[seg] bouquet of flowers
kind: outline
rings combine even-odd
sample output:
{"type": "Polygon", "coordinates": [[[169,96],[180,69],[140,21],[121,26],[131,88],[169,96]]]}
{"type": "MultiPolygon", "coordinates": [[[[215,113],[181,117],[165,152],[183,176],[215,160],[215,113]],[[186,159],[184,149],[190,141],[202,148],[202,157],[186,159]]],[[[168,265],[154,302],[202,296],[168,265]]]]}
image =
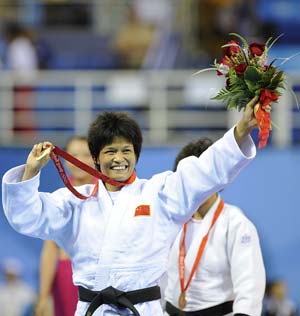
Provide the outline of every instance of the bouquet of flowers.
{"type": "Polygon", "coordinates": [[[219,76],[225,76],[226,80],[226,86],[219,91],[219,93],[211,99],[220,100],[226,103],[228,109],[235,108],[239,110],[243,109],[250,100],[255,96],[259,97],[259,101],[254,110],[259,129],[259,148],[266,146],[271,127],[270,110],[271,102],[276,102],[281,94],[280,89],[288,88],[295,97],[295,95],[288,85],[283,71],[279,70],[275,65],[276,60],[282,60],[281,65],[296,55],[285,58],[277,58],[268,64],[268,52],[280,36],[273,40],[269,38],[266,43],[260,43],[254,42],[250,44],[240,35],[235,33],[229,33],[237,39],[230,40],[227,44],[222,46],[224,55],[220,62],[214,61],[213,67],[204,69],[197,72],[197,74],[210,70],[215,70],[219,76]]]}

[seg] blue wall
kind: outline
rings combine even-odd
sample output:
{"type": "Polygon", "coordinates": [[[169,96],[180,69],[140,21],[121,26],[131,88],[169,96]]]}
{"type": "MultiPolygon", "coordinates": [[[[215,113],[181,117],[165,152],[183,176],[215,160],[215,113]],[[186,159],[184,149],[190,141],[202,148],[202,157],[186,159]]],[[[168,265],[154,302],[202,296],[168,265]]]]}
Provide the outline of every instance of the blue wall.
{"type": "MultiPolygon", "coordinates": [[[[257,157],[251,165],[241,173],[231,186],[224,190],[222,194],[226,201],[240,206],[250,219],[255,223],[259,233],[268,275],[269,278],[281,277],[287,280],[291,297],[299,303],[300,297],[300,193],[299,187],[300,175],[300,147],[287,150],[278,150],[267,148],[259,151],[257,157]]],[[[1,210],[0,215],[0,260],[6,256],[16,256],[21,258],[26,265],[25,278],[37,286],[39,252],[42,244],[40,240],[25,237],[18,234],[10,228],[1,210]]],[[[172,168],[178,148],[145,148],[138,163],[137,172],[141,178],[149,178],[152,174],[172,168]]],[[[0,176],[9,168],[22,163],[26,160],[28,149],[0,149],[0,176]]],[[[49,163],[42,174],[42,190],[50,190],[63,185],[53,165],[49,163]]]]}

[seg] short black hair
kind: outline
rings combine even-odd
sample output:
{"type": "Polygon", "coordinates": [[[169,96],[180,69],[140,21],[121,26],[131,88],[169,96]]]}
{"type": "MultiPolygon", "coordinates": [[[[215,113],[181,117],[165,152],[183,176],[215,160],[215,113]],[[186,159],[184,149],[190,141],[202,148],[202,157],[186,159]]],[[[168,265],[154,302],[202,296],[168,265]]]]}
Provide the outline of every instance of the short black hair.
{"type": "Polygon", "coordinates": [[[90,125],[88,133],[88,144],[90,152],[94,160],[97,160],[100,152],[105,146],[111,144],[116,137],[122,137],[129,141],[133,145],[136,158],[137,162],[141,151],[142,143],[142,133],[138,123],[125,112],[104,112],[99,114],[92,124],[90,125]]]}
{"type": "Polygon", "coordinates": [[[5,25],[4,26],[4,30],[3,32],[7,40],[10,41],[16,38],[25,34],[26,32],[24,27],[20,24],[16,22],[9,22],[5,25]]]}
{"type": "Polygon", "coordinates": [[[199,157],[205,150],[213,144],[213,142],[210,138],[204,137],[194,141],[190,142],[181,149],[176,157],[173,169],[175,172],[176,170],[179,162],[183,159],[190,156],[195,156],[199,157]]]}

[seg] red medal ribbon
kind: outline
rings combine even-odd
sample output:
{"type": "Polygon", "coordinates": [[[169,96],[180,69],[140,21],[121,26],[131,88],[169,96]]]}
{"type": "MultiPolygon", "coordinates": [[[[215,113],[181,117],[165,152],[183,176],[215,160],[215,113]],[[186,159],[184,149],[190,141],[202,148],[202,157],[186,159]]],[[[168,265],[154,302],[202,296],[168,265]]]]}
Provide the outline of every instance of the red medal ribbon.
{"type": "Polygon", "coordinates": [[[98,182],[96,183],[94,188],[92,192],[89,196],[85,196],[78,192],[72,185],[69,180],[67,176],[63,165],[59,157],[60,156],[74,165],[81,169],[85,171],[96,178],[114,186],[120,187],[129,184],[133,183],[136,178],[136,174],[134,171],[131,175],[126,181],[117,181],[110,178],[97,170],[82,162],[55,145],[50,154],[50,156],[55,166],[58,171],[61,178],[67,188],[77,197],[81,199],[87,199],[92,196],[96,195],[98,188],[98,182]]]}
{"type": "Polygon", "coordinates": [[[185,257],[186,255],[185,242],[187,227],[187,223],[184,224],[183,237],[180,245],[179,258],[178,264],[179,266],[180,285],[181,289],[181,293],[185,293],[190,284],[193,277],[196,271],[208,240],[209,234],[211,230],[218,218],[224,206],[224,201],[221,199],[214,214],[212,221],[207,233],[206,234],[203,238],[199,247],[196,258],[193,265],[191,273],[185,286],[184,287],[185,271],[185,257]]]}

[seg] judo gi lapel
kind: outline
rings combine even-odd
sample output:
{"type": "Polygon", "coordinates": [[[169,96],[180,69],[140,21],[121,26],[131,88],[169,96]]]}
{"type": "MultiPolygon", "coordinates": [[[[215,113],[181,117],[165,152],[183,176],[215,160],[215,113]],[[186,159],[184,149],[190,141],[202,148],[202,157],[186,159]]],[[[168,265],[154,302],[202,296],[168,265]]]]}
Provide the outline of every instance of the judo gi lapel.
{"type": "MultiPolygon", "coordinates": [[[[219,204],[220,200],[220,196],[219,195],[217,199],[205,216],[201,225],[199,228],[199,230],[194,236],[190,246],[187,252],[185,260],[186,278],[189,276],[192,270],[193,265],[196,258],[199,247],[203,238],[207,233],[212,222],[214,214],[219,204]]],[[[207,247],[209,247],[209,237],[208,240],[205,250],[204,248],[203,256],[205,256],[205,252],[207,247]]],[[[199,265],[201,268],[201,262],[203,258],[201,258],[199,265]]],[[[213,226],[211,233],[209,234],[211,234],[214,228],[213,226]]]]}
{"type": "Polygon", "coordinates": [[[105,225],[107,225],[111,214],[112,212],[113,204],[108,192],[105,187],[102,181],[99,181],[98,194],[98,198],[99,208],[100,208],[104,215],[105,221],[105,225]]]}
{"type": "Polygon", "coordinates": [[[134,202],[131,196],[134,196],[134,192],[137,187],[137,181],[129,185],[124,186],[120,191],[114,205],[108,193],[103,185],[101,187],[101,191],[99,188],[99,201],[101,208],[105,214],[105,223],[102,224],[105,225],[105,230],[103,239],[101,247],[99,254],[99,261],[95,278],[95,289],[101,289],[106,287],[108,278],[109,278],[109,273],[111,266],[114,261],[114,251],[119,242],[120,231],[121,223],[124,217],[128,211],[130,202],[134,202]]]}

